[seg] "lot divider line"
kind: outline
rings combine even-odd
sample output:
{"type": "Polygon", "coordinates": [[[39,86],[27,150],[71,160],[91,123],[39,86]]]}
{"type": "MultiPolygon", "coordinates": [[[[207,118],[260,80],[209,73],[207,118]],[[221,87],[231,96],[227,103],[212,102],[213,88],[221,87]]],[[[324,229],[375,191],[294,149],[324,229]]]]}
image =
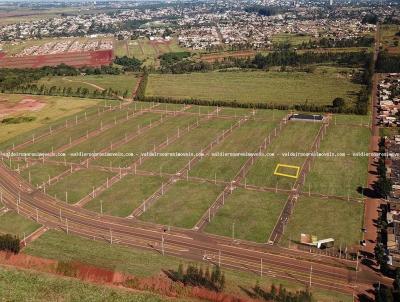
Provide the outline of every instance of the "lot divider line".
{"type": "MultiPolygon", "coordinates": [[[[76,139],[70,141],[70,143],[65,144],[57,149],[50,152],[54,154],[58,153],[62,153],[69,149],[82,143],[107,131],[116,127],[121,124],[125,123],[131,119],[140,116],[150,111],[147,109],[143,109],[136,112],[136,115],[134,111],[130,117],[127,110],[127,116],[125,117],[105,125],[100,125],[100,127],[90,132],[88,132],[84,135],[76,139]]],[[[37,163],[39,161],[33,161],[29,166],[29,159],[24,159],[27,164],[19,168],[19,172],[24,170],[37,163]]],[[[44,155],[42,161],[44,164],[44,155]]],[[[18,159],[19,157],[15,157],[18,159]]]]}
{"type": "MultiPolygon", "coordinates": [[[[304,185],[306,177],[311,170],[311,166],[316,158],[310,154],[309,154],[303,163],[298,177],[295,182],[292,189],[280,214],[275,225],[273,230],[269,236],[268,241],[269,244],[275,244],[279,242],[281,238],[284,233],[285,228],[293,211],[303,185],[304,185]]],[[[330,123],[331,116],[329,114],[322,123],[310,149],[310,153],[319,151],[321,139],[322,141],[330,123]]]]}
{"type": "Polygon", "coordinates": [[[193,229],[196,230],[202,231],[207,224],[210,223],[212,218],[214,218],[220,208],[225,204],[225,200],[234,190],[237,186],[246,176],[251,167],[258,158],[259,157],[254,154],[258,152],[261,153],[267,149],[267,148],[276,137],[278,137],[282,130],[287,124],[290,117],[287,115],[280,121],[278,126],[273,129],[263,140],[260,146],[259,145],[252,156],[248,157],[239,170],[230,182],[224,187],[223,191],[219,194],[214,202],[210,206],[202,216],[196,224],[193,229]]]}
{"type": "MultiPolygon", "coordinates": [[[[89,168],[89,160],[95,158],[94,155],[85,159],[79,163],[70,163],[68,169],[57,175],[51,178],[40,186],[37,188],[45,190],[45,187],[52,185],[56,183],[68,175],[80,170],[89,168]]],[[[128,137],[124,138],[122,143],[118,141],[118,146],[120,146],[131,141],[140,136],[141,136],[151,129],[160,125],[168,119],[161,119],[139,129],[128,137]]],[[[115,147],[108,147],[98,152],[106,152],[115,147]]],[[[42,159],[42,163],[47,162],[42,159]]],[[[66,162],[64,162],[64,165],[67,166],[66,162]]],[[[119,168],[120,173],[122,168],[119,168]]]]}
{"type": "Polygon", "coordinates": [[[106,113],[117,109],[121,109],[130,104],[128,103],[121,103],[117,106],[110,106],[112,105],[107,106],[105,105],[101,111],[99,106],[97,111],[89,114],[85,114],[85,117],[78,120],[76,115],[74,121],[65,120],[65,124],[61,126],[54,128],[51,126],[49,126],[49,131],[38,136],[32,135],[32,138],[24,142],[12,147],[7,149],[7,151],[17,151],[24,147],[28,146],[41,141],[46,138],[57,134],[61,132],[66,129],[74,127],[88,120],[88,118],[95,118],[102,115],[106,113]]]}
{"type": "MultiPolygon", "coordinates": [[[[120,181],[126,176],[131,173],[135,174],[137,167],[141,165],[148,157],[141,156],[130,165],[126,169],[119,168],[119,173],[114,176],[98,187],[93,189],[92,193],[87,195],[77,202],[74,206],[82,207],[101,193],[116,183],[120,181]]],[[[164,148],[175,142],[177,140],[183,135],[188,133],[193,129],[199,127],[199,121],[197,121],[190,126],[189,126],[182,131],[178,131],[172,138],[167,137],[167,139],[156,147],[147,152],[158,152],[164,148]]],[[[147,130],[156,127],[152,125],[150,125],[147,130]]],[[[185,107],[180,110],[185,110],[189,107],[185,107]]],[[[163,122],[159,122],[158,125],[159,125],[163,122]]]]}
{"type": "MultiPolygon", "coordinates": [[[[157,189],[157,190],[132,212],[133,213],[127,217],[138,217],[141,215],[150,207],[162,196],[163,196],[174,183],[180,179],[184,179],[188,180],[188,175],[190,170],[204,155],[208,155],[214,147],[218,145],[231,135],[235,129],[239,127],[250,119],[247,117],[243,117],[229,128],[224,130],[223,130],[222,134],[219,135],[209,144],[188,161],[186,165],[169,178],[165,184],[163,183],[161,187],[157,189]]],[[[215,109],[219,111],[219,108],[215,109]]]]}

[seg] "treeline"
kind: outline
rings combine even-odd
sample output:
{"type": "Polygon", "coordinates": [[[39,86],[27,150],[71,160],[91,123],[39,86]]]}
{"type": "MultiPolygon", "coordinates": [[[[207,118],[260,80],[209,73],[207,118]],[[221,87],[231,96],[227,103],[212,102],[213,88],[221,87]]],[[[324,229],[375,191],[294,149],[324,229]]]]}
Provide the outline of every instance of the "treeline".
{"type": "Polygon", "coordinates": [[[253,58],[243,58],[227,57],[222,60],[211,63],[200,61],[196,61],[188,58],[184,59],[164,61],[160,70],[162,73],[173,73],[175,74],[193,72],[206,72],[208,71],[232,68],[251,69],[261,69],[265,70],[275,66],[290,66],[299,67],[312,64],[331,63],[335,63],[342,66],[357,67],[363,67],[372,59],[372,54],[366,51],[356,52],[323,52],[325,53],[312,52],[298,53],[288,49],[271,53],[264,55],[259,53],[253,58]]]}
{"type": "Polygon", "coordinates": [[[189,98],[191,99],[176,99],[165,97],[147,97],[142,94],[137,96],[136,100],[140,101],[160,103],[164,103],[183,104],[205,106],[242,108],[265,109],[269,109],[288,110],[292,109],[300,111],[315,112],[345,113],[352,114],[365,114],[363,110],[357,111],[353,108],[342,108],[336,107],[329,105],[318,105],[306,103],[302,104],[298,104],[288,105],[272,103],[247,103],[241,102],[234,100],[230,101],[212,100],[204,100],[189,98]]]}
{"type": "Polygon", "coordinates": [[[252,298],[259,299],[266,301],[287,302],[310,302],[315,301],[313,298],[312,293],[307,290],[305,291],[301,290],[297,292],[293,293],[288,291],[281,285],[277,288],[273,283],[269,291],[262,289],[258,283],[257,283],[255,287],[253,288],[253,292],[248,293],[252,298]]]}
{"type": "Polygon", "coordinates": [[[60,65],[52,67],[44,67],[35,69],[31,68],[27,69],[0,69],[0,91],[5,92],[21,86],[21,84],[25,85],[36,81],[44,77],[51,76],[76,76],[82,74],[92,75],[109,74],[116,75],[122,72],[120,68],[109,66],[104,66],[97,68],[90,67],[76,68],[64,64],[60,64],[60,65]]]}
{"type": "MultiPolygon", "coordinates": [[[[387,175],[387,169],[385,163],[385,155],[384,157],[383,155],[379,157],[377,168],[378,179],[375,183],[374,186],[379,195],[383,198],[386,198],[390,193],[392,189],[392,185],[391,180],[387,178],[386,173],[387,175]]],[[[379,145],[379,153],[384,155],[385,151],[385,139],[381,138],[379,145]]]]}
{"type": "Polygon", "coordinates": [[[0,236],[0,251],[6,251],[11,252],[15,254],[19,253],[20,249],[20,240],[16,237],[9,234],[5,234],[0,236]]]}
{"type": "Polygon", "coordinates": [[[300,49],[304,49],[327,48],[336,48],[359,47],[371,47],[374,42],[374,37],[363,36],[361,37],[348,38],[340,39],[326,38],[322,38],[316,41],[309,40],[311,41],[301,43],[299,47],[300,49]]]}
{"type": "Polygon", "coordinates": [[[134,57],[132,58],[125,56],[121,57],[116,57],[114,61],[114,63],[122,66],[124,71],[139,71],[141,70],[142,62],[134,57]]]}
{"type": "Polygon", "coordinates": [[[136,92],[135,100],[145,100],[145,93],[148,81],[148,73],[146,70],[143,74],[136,92]]]}
{"type": "Polygon", "coordinates": [[[380,52],[378,56],[376,64],[376,68],[377,72],[384,73],[399,73],[400,71],[400,55],[391,55],[386,52],[380,52]]]}
{"type": "Polygon", "coordinates": [[[39,86],[35,84],[27,84],[29,85],[20,86],[7,90],[8,93],[26,94],[37,95],[59,96],[72,97],[88,98],[105,99],[118,99],[118,96],[122,96],[125,99],[129,93],[126,89],[123,93],[117,90],[110,88],[101,91],[96,89],[90,90],[84,87],[79,87],[75,89],[68,87],[61,87],[55,86],[47,87],[43,85],[39,86]]]}
{"type": "Polygon", "coordinates": [[[259,5],[251,5],[253,6],[248,6],[243,10],[248,13],[256,13],[262,16],[272,16],[282,12],[282,8],[265,6],[259,5]]]}
{"type": "Polygon", "coordinates": [[[199,267],[196,265],[190,264],[185,268],[181,263],[176,272],[172,271],[169,272],[169,276],[175,281],[181,282],[187,286],[192,286],[203,287],[213,291],[222,292],[225,286],[225,276],[218,265],[214,266],[210,272],[209,266],[204,270],[201,266],[199,267]]]}

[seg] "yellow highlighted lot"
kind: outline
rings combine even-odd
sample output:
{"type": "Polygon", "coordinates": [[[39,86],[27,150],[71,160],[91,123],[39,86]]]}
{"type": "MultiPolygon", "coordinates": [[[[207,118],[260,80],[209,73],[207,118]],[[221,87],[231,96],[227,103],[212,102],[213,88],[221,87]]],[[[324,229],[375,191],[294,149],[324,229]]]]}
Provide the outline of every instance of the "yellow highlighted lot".
{"type": "Polygon", "coordinates": [[[274,175],[287,177],[297,179],[299,175],[300,171],[300,167],[298,166],[282,164],[277,164],[276,169],[275,167],[274,175]],[[293,174],[283,173],[278,171],[282,168],[287,168],[295,170],[295,173],[293,174]]]}

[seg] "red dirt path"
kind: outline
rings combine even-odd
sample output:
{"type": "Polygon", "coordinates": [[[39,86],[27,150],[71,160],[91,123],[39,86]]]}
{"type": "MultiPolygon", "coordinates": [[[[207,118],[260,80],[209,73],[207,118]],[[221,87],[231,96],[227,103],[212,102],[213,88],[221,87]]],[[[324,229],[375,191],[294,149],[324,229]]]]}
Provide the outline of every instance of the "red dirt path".
{"type": "Polygon", "coordinates": [[[25,98],[20,101],[17,103],[11,103],[6,99],[1,99],[0,97],[0,117],[7,115],[18,113],[18,112],[29,111],[33,112],[34,111],[38,111],[42,109],[46,104],[35,99],[31,98],[25,98]]]}

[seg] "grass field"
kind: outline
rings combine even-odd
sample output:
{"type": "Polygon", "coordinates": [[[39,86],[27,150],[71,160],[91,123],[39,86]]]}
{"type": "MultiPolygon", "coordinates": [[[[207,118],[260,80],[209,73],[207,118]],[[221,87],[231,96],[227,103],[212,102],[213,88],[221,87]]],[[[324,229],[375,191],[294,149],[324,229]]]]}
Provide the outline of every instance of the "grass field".
{"type": "Polygon", "coordinates": [[[316,235],[319,239],[334,238],[336,247],[342,244],[342,247],[356,245],[361,238],[361,232],[363,217],[363,204],[361,203],[333,200],[316,198],[300,197],[297,203],[281,242],[283,244],[288,244],[289,240],[299,243],[301,233],[316,235]]]}
{"type": "MultiPolygon", "coordinates": [[[[172,256],[162,256],[158,253],[123,247],[103,242],[93,241],[80,238],[76,236],[69,236],[63,233],[54,231],[48,231],[26,248],[23,253],[54,259],[67,261],[74,260],[106,268],[129,273],[138,276],[149,276],[157,274],[163,269],[172,269],[176,270],[179,264],[188,262],[172,256]]],[[[243,291],[240,289],[239,285],[246,288],[254,286],[257,279],[261,286],[270,287],[271,284],[281,284],[291,291],[305,289],[301,285],[283,280],[265,277],[261,279],[253,274],[224,269],[226,280],[226,290],[232,294],[243,295],[243,291]]],[[[314,287],[311,289],[316,300],[322,302],[328,302],[339,301],[348,302],[352,301],[351,296],[319,290],[314,287]]]]}
{"type": "MultiPolygon", "coordinates": [[[[166,141],[167,137],[171,137],[177,134],[178,128],[184,128],[192,124],[197,120],[191,116],[183,116],[181,117],[166,119],[162,124],[147,131],[142,135],[136,139],[115,149],[114,152],[119,152],[132,154],[132,156],[116,157],[104,157],[94,161],[95,164],[110,165],[115,167],[122,166],[122,167],[129,166],[134,161],[139,158],[140,154],[146,152],[154,150],[154,147],[166,141]]],[[[152,161],[152,158],[148,159],[152,161]]]]}
{"type": "Polygon", "coordinates": [[[331,152],[335,154],[339,153],[343,153],[347,156],[333,157],[321,157],[316,159],[315,163],[306,179],[305,189],[308,190],[329,195],[360,197],[362,192],[359,188],[365,188],[367,179],[368,169],[368,157],[364,156],[358,156],[351,154],[354,152],[368,152],[370,134],[370,130],[364,127],[340,126],[331,125],[327,130],[327,134],[322,141],[319,150],[322,153],[326,153],[331,152]]]}
{"type": "Polygon", "coordinates": [[[212,184],[204,183],[192,183],[184,181],[178,181],[161,197],[157,201],[153,206],[140,216],[140,219],[165,225],[169,225],[187,228],[192,228],[211,204],[216,198],[223,188],[212,184]]]}
{"type": "Polygon", "coordinates": [[[175,173],[185,166],[192,157],[198,152],[199,152],[215,139],[224,130],[228,129],[233,122],[232,120],[210,120],[201,124],[197,128],[193,129],[188,133],[183,136],[173,144],[163,150],[164,153],[170,153],[174,156],[162,156],[151,158],[142,165],[141,169],[157,172],[175,173]]]}
{"type": "MultiPolygon", "coordinates": [[[[15,95],[5,94],[0,94],[0,100],[4,100],[8,103],[13,104],[17,103],[25,99],[32,98],[46,104],[40,111],[25,111],[16,113],[9,116],[24,116],[35,117],[35,120],[27,123],[13,124],[6,124],[0,123],[0,131],[2,134],[0,138],[0,149],[12,146],[12,142],[9,141],[10,139],[20,135],[21,138],[26,136],[21,135],[25,133],[32,133],[34,129],[39,129],[43,126],[48,132],[48,126],[58,120],[64,119],[67,117],[99,104],[99,100],[94,100],[74,98],[43,96],[15,95]]],[[[18,143],[18,139],[13,139],[14,143],[18,143]]]]}
{"type": "Polygon", "coordinates": [[[191,170],[189,175],[191,176],[228,181],[231,181],[249,156],[237,154],[239,152],[248,152],[252,153],[256,151],[260,145],[276,125],[278,121],[274,122],[260,122],[256,120],[252,120],[243,124],[240,128],[236,129],[228,139],[215,148],[210,156],[203,159],[191,170]],[[216,153],[232,153],[232,156],[223,154],[220,155],[216,153]]]}
{"type": "Polygon", "coordinates": [[[226,236],[234,236],[234,238],[264,243],[268,240],[267,239],[272,231],[287,198],[285,194],[278,194],[267,192],[263,192],[249,191],[238,188],[225,201],[225,205],[219,211],[205,230],[206,232],[226,236]]]}
{"type": "Polygon", "coordinates": [[[46,193],[52,196],[56,196],[59,200],[65,201],[69,203],[76,203],[84,197],[92,192],[93,187],[95,188],[107,181],[107,178],[111,178],[113,174],[108,172],[102,171],[98,171],[90,168],[88,169],[84,169],[68,175],[47,189],[46,193]],[[66,191],[68,200],[66,200],[66,191]]]}
{"type": "Polygon", "coordinates": [[[21,239],[25,238],[24,237],[24,233],[27,236],[33,232],[41,226],[33,221],[20,215],[13,211],[8,211],[8,212],[0,216],[0,234],[2,233],[7,234],[11,234],[17,236],[21,239]]]}
{"type": "MultiPolygon", "coordinates": [[[[267,152],[275,154],[273,157],[260,157],[254,164],[247,176],[247,183],[259,186],[275,187],[276,186],[281,189],[291,189],[295,179],[286,177],[274,175],[275,167],[279,164],[301,166],[305,160],[305,156],[296,156],[296,154],[287,156],[287,152],[309,152],[311,147],[321,125],[322,124],[318,123],[295,121],[296,122],[291,122],[283,129],[281,133],[271,144],[267,151],[267,152]]],[[[295,171],[286,171],[293,175],[295,171]]]]}
{"type": "MultiPolygon", "coordinates": [[[[106,140],[111,138],[116,139],[113,135],[117,132],[121,132],[131,125],[136,125],[142,123],[149,122],[152,116],[154,120],[159,117],[159,115],[148,113],[132,118],[127,121],[126,120],[127,111],[118,109],[99,116],[95,118],[91,118],[86,121],[84,117],[81,117],[80,123],[63,131],[63,135],[55,135],[35,144],[30,145],[23,149],[23,151],[30,152],[50,152],[52,149],[57,150],[57,148],[61,147],[78,138],[83,137],[89,132],[101,129],[102,126],[111,125],[114,127],[107,130],[93,138],[89,138],[88,141],[93,141],[98,138],[105,137],[106,140]],[[115,121],[122,121],[119,125],[115,126],[115,121]]],[[[125,135],[124,131],[121,135],[125,135]]],[[[130,111],[130,116],[133,116],[130,111]]],[[[94,150],[92,147],[90,151],[94,150]]]]}
{"type": "Polygon", "coordinates": [[[172,75],[172,74],[150,74],[146,92],[146,96],[152,97],[157,96],[167,97],[175,99],[189,99],[191,98],[205,100],[237,101],[247,103],[268,103],[283,104],[287,105],[309,103],[321,105],[331,104],[333,99],[337,97],[341,97],[352,102],[356,99],[356,95],[360,89],[360,85],[352,83],[348,78],[337,73],[331,72],[324,73],[317,70],[315,73],[293,72],[262,72],[258,71],[252,72],[221,72],[199,73],[172,75]]]}
{"type": "Polygon", "coordinates": [[[39,86],[43,85],[49,88],[53,86],[64,88],[72,88],[74,91],[78,88],[87,88],[91,93],[95,90],[100,91],[103,89],[108,89],[110,88],[116,91],[118,91],[118,95],[122,96],[128,90],[128,96],[131,96],[138,79],[138,74],[130,73],[119,75],[95,75],[75,76],[71,76],[61,77],[63,76],[44,77],[35,83],[39,86]]]}
{"type": "Polygon", "coordinates": [[[102,205],[103,213],[115,216],[126,217],[132,213],[134,209],[138,207],[143,201],[151,195],[161,186],[163,179],[157,176],[146,176],[128,175],[109,189],[105,191],[87,204],[84,208],[101,213],[101,207],[102,205]]]}
{"type": "Polygon", "coordinates": [[[31,184],[35,186],[40,185],[47,181],[51,178],[57,175],[58,175],[69,168],[68,166],[66,167],[62,165],[58,165],[45,163],[38,163],[26,169],[24,169],[21,173],[21,175],[25,180],[29,181],[29,176],[30,174],[31,184]]]}
{"type": "Polygon", "coordinates": [[[297,46],[303,43],[303,42],[307,42],[315,40],[312,36],[306,35],[291,34],[281,33],[282,34],[277,34],[273,36],[272,37],[272,42],[275,43],[289,43],[293,46],[297,46]]]}
{"type": "Polygon", "coordinates": [[[48,274],[22,270],[13,268],[0,266],[0,292],[3,301],[30,301],[34,302],[45,301],[84,301],[89,302],[100,301],[115,302],[119,301],[130,302],[141,302],[184,301],[179,299],[163,298],[153,294],[140,292],[136,292],[120,289],[86,283],[73,279],[62,277],[58,277],[48,274]]]}
{"type": "Polygon", "coordinates": [[[160,63],[158,57],[164,53],[173,52],[190,51],[179,46],[177,40],[173,39],[168,43],[154,43],[150,42],[146,37],[142,39],[131,40],[125,41],[118,41],[116,51],[121,55],[131,56],[143,61],[145,66],[156,66],[160,63]],[[128,51],[127,51],[126,47],[128,45],[128,51]]]}

